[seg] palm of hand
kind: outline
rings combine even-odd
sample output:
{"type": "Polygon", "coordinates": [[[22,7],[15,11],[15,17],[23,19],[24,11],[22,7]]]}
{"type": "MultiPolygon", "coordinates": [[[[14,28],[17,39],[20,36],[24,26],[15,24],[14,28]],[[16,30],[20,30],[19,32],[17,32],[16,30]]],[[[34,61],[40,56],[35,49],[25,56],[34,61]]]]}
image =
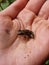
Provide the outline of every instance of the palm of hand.
{"type": "MultiPolygon", "coordinates": [[[[1,19],[0,17],[0,24],[2,29],[0,29],[1,33],[0,31],[0,40],[3,45],[4,41],[6,45],[7,43],[9,47],[11,45],[10,49],[7,51],[6,50],[7,54],[7,56],[6,60],[9,56],[9,60],[8,58],[9,62],[11,59],[12,64],[15,62],[16,63],[17,60],[18,65],[21,64],[19,65],[23,65],[25,62],[25,65],[31,65],[29,64],[33,65],[31,64],[38,64],[38,62],[41,63],[43,58],[44,61],[44,56],[45,58],[48,54],[48,48],[49,42],[48,44],[49,40],[49,35],[48,37],[49,31],[49,22],[43,19],[38,17],[36,18],[35,19],[32,24],[27,26],[25,25],[24,24],[25,29],[29,29],[33,31],[34,31],[35,37],[35,39],[31,39],[27,40],[23,38],[25,37],[19,36],[21,37],[17,36],[16,31],[17,33],[17,28],[16,30],[17,27],[15,23],[14,25],[15,22],[12,23],[14,24],[11,23],[11,19],[7,17],[7,18],[2,17],[1,19]],[[35,60],[35,63],[34,62],[33,60],[35,60]],[[23,61],[23,62],[20,61],[24,60],[23,61]],[[12,52],[12,57],[11,55],[12,52]],[[2,20],[2,24],[1,22],[2,20]],[[2,42],[1,40],[2,38],[2,42]],[[16,60],[15,58],[16,56],[16,60]],[[38,57],[38,61],[37,59],[38,57]],[[13,63],[12,61],[13,61],[14,61],[13,63]],[[4,23],[6,24],[3,24],[4,23]]],[[[18,21],[16,20],[18,19],[14,20],[15,21],[18,21]]],[[[23,25],[22,28],[20,29],[23,29],[23,25]]]]}
{"type": "Polygon", "coordinates": [[[49,33],[49,21],[44,19],[45,18],[42,18],[38,16],[37,17],[33,14],[35,13],[33,13],[28,10],[25,11],[25,10],[21,12],[17,17],[17,19],[12,20],[11,17],[5,15],[1,15],[0,18],[0,43],[3,43],[0,45],[0,49],[4,49],[4,52],[1,52],[0,55],[0,65],[4,65],[2,64],[7,65],[7,64],[10,65],[18,65],[16,64],[21,65],[37,65],[41,64],[41,61],[42,63],[45,59],[46,58],[47,58],[49,52],[48,48],[49,44],[49,35],[48,37],[49,33]],[[33,31],[35,35],[35,39],[31,39],[27,40],[22,37],[23,36],[17,36],[17,31],[20,29],[28,29],[33,31]],[[22,12],[26,11],[25,12],[25,13],[22,12]],[[27,17],[28,15],[28,19],[27,17]],[[37,59],[38,57],[38,61],[37,59]]]}

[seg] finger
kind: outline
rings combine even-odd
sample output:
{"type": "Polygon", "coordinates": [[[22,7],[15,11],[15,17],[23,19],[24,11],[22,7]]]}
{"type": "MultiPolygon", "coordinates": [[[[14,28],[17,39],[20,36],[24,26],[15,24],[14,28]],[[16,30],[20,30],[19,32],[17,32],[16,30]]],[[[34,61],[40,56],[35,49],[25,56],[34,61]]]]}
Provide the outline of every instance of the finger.
{"type": "Polygon", "coordinates": [[[30,10],[36,14],[38,13],[41,7],[45,1],[46,0],[30,0],[26,6],[26,9],[30,10]]]}
{"type": "Polygon", "coordinates": [[[21,19],[22,24],[23,22],[24,27],[26,27],[32,24],[33,19],[37,16],[31,11],[24,9],[25,10],[21,11],[17,17],[20,21],[21,19]]]}
{"type": "Polygon", "coordinates": [[[18,16],[16,17],[24,22],[22,23],[27,25],[25,26],[32,24],[33,20],[36,16],[35,14],[37,14],[42,5],[45,1],[46,0],[30,0],[26,6],[23,10],[23,12],[22,10],[18,16]],[[33,14],[33,12],[34,12],[34,13],[33,14]]]}
{"type": "Polygon", "coordinates": [[[45,18],[46,20],[49,16],[49,0],[47,0],[41,9],[39,13],[39,16],[45,18]]]}
{"type": "Polygon", "coordinates": [[[0,13],[1,14],[7,15],[13,18],[16,16],[17,16],[17,15],[24,7],[28,1],[29,0],[16,0],[16,1],[4,10],[0,13]],[[22,7],[22,5],[23,5],[23,6],[22,7]]]}

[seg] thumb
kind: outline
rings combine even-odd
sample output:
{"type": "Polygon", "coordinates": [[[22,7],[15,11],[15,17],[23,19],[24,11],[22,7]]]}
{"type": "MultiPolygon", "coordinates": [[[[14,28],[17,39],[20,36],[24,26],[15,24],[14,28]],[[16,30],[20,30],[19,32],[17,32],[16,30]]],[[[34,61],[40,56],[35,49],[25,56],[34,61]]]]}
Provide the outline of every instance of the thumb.
{"type": "Polygon", "coordinates": [[[17,19],[12,21],[12,19],[10,17],[6,16],[0,16],[0,41],[1,45],[0,45],[2,49],[2,46],[6,46],[6,47],[10,45],[14,42],[17,37],[17,31],[21,28],[20,24],[17,19]],[[3,45],[3,43],[4,43],[4,44],[3,45]]]}

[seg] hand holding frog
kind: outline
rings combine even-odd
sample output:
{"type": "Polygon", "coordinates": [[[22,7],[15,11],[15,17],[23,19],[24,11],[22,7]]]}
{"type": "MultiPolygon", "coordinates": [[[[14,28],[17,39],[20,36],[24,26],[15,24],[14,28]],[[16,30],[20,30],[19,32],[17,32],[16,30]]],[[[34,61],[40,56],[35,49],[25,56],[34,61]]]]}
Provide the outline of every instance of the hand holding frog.
{"type": "Polygon", "coordinates": [[[4,10],[0,12],[0,65],[40,65],[48,58],[49,54],[49,12],[48,14],[49,10],[49,0],[45,1],[46,0],[28,0],[30,1],[26,0],[18,0],[16,1],[7,8],[4,10]],[[23,29],[27,29],[32,31],[33,32],[34,32],[35,37],[33,40],[32,38],[27,40],[22,36],[17,36],[17,32],[18,30],[22,30],[23,29]]]}

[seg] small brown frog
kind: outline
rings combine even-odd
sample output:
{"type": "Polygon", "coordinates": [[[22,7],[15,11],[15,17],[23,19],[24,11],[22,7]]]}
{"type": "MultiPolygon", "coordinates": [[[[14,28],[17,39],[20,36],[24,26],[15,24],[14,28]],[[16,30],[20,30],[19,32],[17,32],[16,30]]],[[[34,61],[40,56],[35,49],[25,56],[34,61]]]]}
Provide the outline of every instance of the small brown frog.
{"type": "Polygon", "coordinates": [[[34,40],[34,33],[32,31],[28,30],[18,30],[17,35],[24,36],[29,38],[33,38],[34,40]]]}

